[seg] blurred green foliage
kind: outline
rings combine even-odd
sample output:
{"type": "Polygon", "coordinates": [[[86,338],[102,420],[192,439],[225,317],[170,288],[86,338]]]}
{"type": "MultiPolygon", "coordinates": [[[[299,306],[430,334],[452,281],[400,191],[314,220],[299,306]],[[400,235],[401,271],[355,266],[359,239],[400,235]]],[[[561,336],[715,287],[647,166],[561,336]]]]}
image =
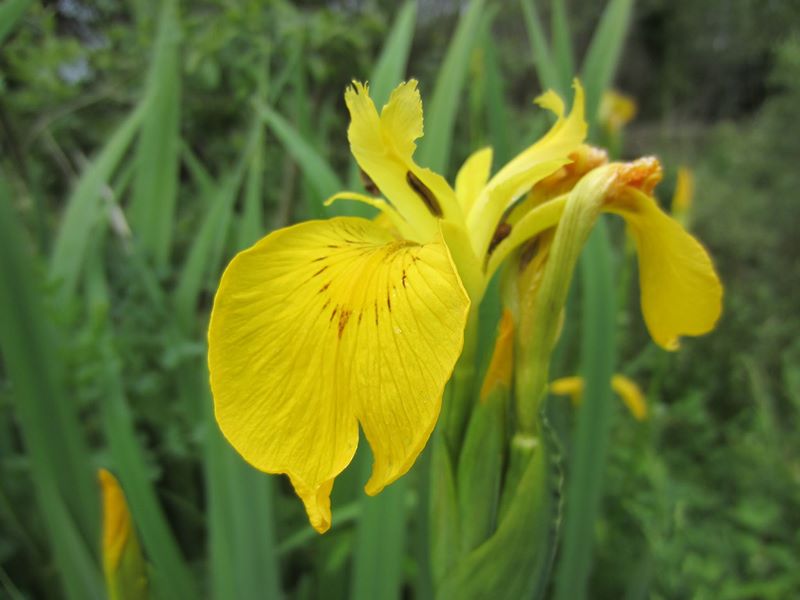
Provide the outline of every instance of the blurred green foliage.
{"type": "MultiPolygon", "coordinates": [[[[785,598],[800,595],[800,446],[796,433],[800,424],[800,240],[797,236],[800,140],[795,134],[800,92],[800,9],[795,2],[640,0],[617,79],[621,88],[638,99],[642,115],[628,133],[628,154],[657,151],[672,169],[682,162],[696,168],[695,228],[714,256],[726,286],[725,314],[719,330],[704,339],[686,341],[682,352],[669,356],[649,345],[637,315],[635,289],[621,320],[619,365],[647,388],[652,418],[640,425],[615,408],[602,520],[597,527],[591,598],[785,598]]],[[[351,78],[368,78],[398,11],[392,1],[299,2],[206,0],[180,4],[180,169],[172,260],[165,269],[150,269],[119,217],[133,177],[131,151],[103,194],[110,232],[88,242],[102,276],[64,303],[46,305],[46,313],[64,332],[49,353],[60,364],[62,393],[79,416],[97,466],[110,462],[104,407],[113,388],[128,405],[146,472],[191,572],[207,590],[208,496],[202,459],[208,435],[201,410],[204,397],[184,381],[204,361],[204,321],[221,265],[209,258],[188,327],[176,326],[172,304],[162,291],[175,289],[207,213],[228,194],[234,208],[219,251],[226,257],[242,244],[237,227],[244,221],[245,207],[229,180],[245,160],[257,103],[280,113],[345,178],[350,169],[342,89],[351,78]]],[[[0,176],[9,182],[14,209],[24,222],[29,246],[45,257],[53,245],[66,201],[83,169],[140,100],[158,31],[156,0],[81,2],[31,3],[14,29],[0,43],[0,176]]],[[[479,144],[495,143],[500,157],[524,146],[543,125],[529,101],[540,91],[518,3],[491,2],[471,58],[469,80],[455,128],[451,167],[479,144]]],[[[0,593],[12,597],[59,597],[58,575],[33,498],[31,458],[26,454],[5,361],[0,366],[0,593]]],[[[347,597],[357,534],[359,467],[353,466],[337,484],[338,524],[322,539],[310,536],[287,482],[276,481],[274,515],[283,590],[296,598],[347,597]]],[[[268,131],[253,181],[260,182],[264,231],[310,215],[318,194],[274,133],[268,131]]],[[[424,98],[428,101],[458,16],[457,2],[420,2],[408,73],[420,78],[424,98]]],[[[567,2],[570,25],[581,57],[604,3],[567,2]]],[[[400,575],[407,595],[421,578],[413,523],[400,575]]],[[[39,263],[34,273],[40,296],[49,301],[56,296],[39,263]]],[[[566,423],[576,418],[568,406],[553,407],[566,423]]],[[[412,493],[392,501],[414,508],[418,500],[412,493]]],[[[540,1],[544,23],[551,18],[548,3],[540,1]]]]}

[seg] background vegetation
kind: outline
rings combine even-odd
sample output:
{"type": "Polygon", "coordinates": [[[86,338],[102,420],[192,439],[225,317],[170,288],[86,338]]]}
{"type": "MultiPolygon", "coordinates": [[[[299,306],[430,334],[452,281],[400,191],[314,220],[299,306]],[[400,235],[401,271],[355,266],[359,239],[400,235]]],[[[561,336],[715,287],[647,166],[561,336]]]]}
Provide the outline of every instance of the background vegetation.
{"type": "MultiPolygon", "coordinates": [[[[103,597],[97,565],[100,513],[94,469],[112,467],[125,486],[158,592],[165,598],[340,598],[426,597],[425,522],[417,489],[424,478],[419,469],[374,500],[360,493],[370,458],[361,454],[335,487],[333,531],[320,538],[310,530],[287,482],[250,471],[222,441],[212,420],[204,364],[207,315],[220,272],[229,257],[273,228],[325,212],[320,201],[354,178],[347,142],[343,88],[351,78],[370,79],[379,97],[408,75],[419,78],[426,109],[425,161],[450,175],[471,149],[491,142],[501,162],[533,140],[547,123],[529,101],[542,90],[540,55],[532,51],[524,2],[472,2],[468,9],[453,1],[305,1],[99,2],[5,0],[0,6],[0,591],[11,598],[103,597]]],[[[615,86],[638,100],[639,116],[626,130],[621,155],[659,154],[668,170],[660,197],[669,200],[679,164],[695,169],[696,191],[692,227],[714,257],[726,287],[725,314],[717,331],[668,355],[649,343],[638,312],[637,289],[620,286],[617,367],[647,389],[650,419],[639,424],[615,404],[600,517],[595,528],[590,598],[786,598],[800,595],[800,341],[800,237],[797,107],[800,103],[800,8],[795,2],[638,0],[616,73],[615,86]]],[[[575,56],[584,56],[606,3],[566,2],[575,56]]],[[[576,410],[554,398],[551,408],[568,456],[576,410]]],[[[575,371],[575,333],[567,326],[557,376],[575,371]]],[[[559,9],[538,1],[539,16],[558,45],[559,9]]],[[[612,227],[617,274],[625,270],[621,230],[612,227]]]]}

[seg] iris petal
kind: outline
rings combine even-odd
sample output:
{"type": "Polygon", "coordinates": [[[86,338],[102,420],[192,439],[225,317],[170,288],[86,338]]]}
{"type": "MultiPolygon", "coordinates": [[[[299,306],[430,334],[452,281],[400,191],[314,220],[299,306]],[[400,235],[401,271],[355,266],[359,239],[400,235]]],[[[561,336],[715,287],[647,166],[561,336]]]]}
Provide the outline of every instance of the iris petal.
{"type": "Polygon", "coordinates": [[[351,123],[347,133],[352,152],[359,165],[380,191],[416,230],[416,240],[428,242],[438,231],[437,218],[451,218],[461,221],[460,212],[453,190],[444,178],[430,170],[419,166],[413,161],[413,154],[416,148],[415,140],[422,136],[423,130],[422,104],[416,81],[411,80],[396,87],[379,116],[366,85],[356,82],[345,92],[345,101],[351,116],[351,123]]]}
{"type": "Polygon", "coordinates": [[[636,242],[639,263],[642,311],[649,331],[654,341],[665,349],[672,350],[678,348],[678,340],[681,335],[697,336],[708,332],[714,328],[722,309],[722,287],[707,251],[678,222],[667,215],[660,209],[653,198],[635,188],[626,188],[625,192],[613,199],[607,209],[624,217],[636,242]]]}
{"type": "Polygon", "coordinates": [[[536,99],[540,105],[556,113],[558,119],[545,136],[515,157],[494,175],[475,202],[467,220],[469,228],[475,238],[475,252],[480,256],[484,255],[489,247],[496,227],[505,211],[524,193],[528,192],[535,184],[572,161],[568,156],[577,150],[583,142],[587,132],[587,126],[584,116],[584,96],[582,86],[575,80],[575,97],[569,116],[564,116],[563,101],[553,92],[548,92],[536,99]]]}
{"type": "Polygon", "coordinates": [[[343,217],[324,221],[313,221],[276,231],[234,258],[225,272],[216,297],[209,330],[209,364],[217,421],[228,440],[249,463],[266,472],[287,474],[306,507],[311,524],[321,533],[330,526],[330,493],[334,480],[355,454],[360,422],[376,458],[366,492],[374,494],[409,470],[432,431],[440,409],[443,390],[461,350],[469,302],[441,236],[424,246],[396,238],[383,228],[365,219],[343,217]]]}

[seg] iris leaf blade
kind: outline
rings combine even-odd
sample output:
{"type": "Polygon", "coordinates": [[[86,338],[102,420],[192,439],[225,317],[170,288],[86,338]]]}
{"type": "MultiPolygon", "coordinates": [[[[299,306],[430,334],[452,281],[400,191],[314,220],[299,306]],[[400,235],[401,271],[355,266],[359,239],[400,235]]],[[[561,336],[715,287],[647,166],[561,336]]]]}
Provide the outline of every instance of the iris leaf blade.
{"type": "Polygon", "coordinates": [[[447,174],[450,159],[454,125],[460,102],[470,60],[470,55],[478,36],[484,4],[484,0],[472,0],[462,12],[438,75],[431,100],[427,106],[425,117],[426,127],[418,153],[420,163],[439,173],[447,174]]]}
{"type": "Polygon", "coordinates": [[[605,8],[592,38],[581,68],[581,76],[586,90],[586,114],[590,125],[590,129],[594,129],[599,104],[603,93],[611,84],[619,62],[628,31],[633,5],[633,0],[610,0],[605,8]]]}
{"type": "Polygon", "coordinates": [[[553,60],[548,42],[537,10],[533,0],[520,0],[525,24],[532,50],[535,69],[543,90],[550,89],[559,90],[559,79],[556,64],[553,60]]]}
{"type": "Polygon", "coordinates": [[[153,260],[159,270],[166,269],[170,254],[177,198],[178,171],[180,150],[180,79],[179,28],[176,0],[167,0],[163,5],[150,73],[145,94],[149,99],[149,107],[144,119],[135,154],[136,169],[129,212],[132,227],[144,250],[153,260]]]}
{"type": "Polygon", "coordinates": [[[604,221],[599,220],[586,245],[580,264],[582,291],[581,305],[582,311],[581,368],[585,383],[583,399],[578,415],[566,491],[562,549],[555,580],[555,599],[560,600],[578,600],[587,597],[588,579],[591,569],[595,522],[599,513],[602,496],[602,488],[613,403],[610,384],[614,368],[615,344],[615,326],[614,289],[612,281],[611,250],[604,221]]]}

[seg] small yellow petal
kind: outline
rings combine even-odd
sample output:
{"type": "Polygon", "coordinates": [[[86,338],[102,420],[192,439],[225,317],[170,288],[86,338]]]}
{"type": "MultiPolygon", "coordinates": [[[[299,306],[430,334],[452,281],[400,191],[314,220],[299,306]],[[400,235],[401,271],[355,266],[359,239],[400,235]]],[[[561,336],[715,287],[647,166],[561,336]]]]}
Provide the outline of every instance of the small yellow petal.
{"type": "Polygon", "coordinates": [[[480,402],[485,402],[491,392],[500,386],[510,388],[513,374],[514,324],[511,310],[506,309],[503,313],[500,323],[492,357],[483,382],[480,394],[480,402]]]}
{"type": "Polygon", "coordinates": [[[639,264],[642,309],[650,334],[656,343],[668,350],[677,349],[679,337],[683,335],[695,336],[704,334],[713,329],[721,313],[723,289],[710,258],[704,247],[676,221],[663,212],[652,197],[633,187],[628,187],[612,199],[607,209],[624,217],[636,242],[639,264]]]}
{"type": "Polygon", "coordinates": [[[569,116],[563,117],[563,107],[554,94],[548,93],[538,99],[539,103],[561,115],[551,129],[539,140],[510,161],[493,176],[476,201],[467,219],[468,227],[474,239],[475,251],[478,256],[485,256],[490,246],[496,228],[503,214],[523,194],[527,192],[538,182],[556,172],[565,165],[571,162],[570,155],[577,150],[584,140],[587,132],[587,124],[584,117],[584,94],[581,84],[575,80],[575,96],[569,116]]]}
{"type": "Polygon", "coordinates": [[[456,176],[455,191],[463,215],[468,215],[476,199],[487,182],[490,174],[493,155],[492,147],[486,147],[471,154],[464,163],[456,176]]]}
{"type": "Polygon", "coordinates": [[[98,473],[103,509],[101,551],[106,590],[109,600],[142,600],[149,598],[148,587],[147,566],[142,553],[123,490],[113,474],[101,468],[98,473]]]}
{"type": "Polygon", "coordinates": [[[541,107],[554,113],[559,120],[563,118],[565,111],[565,106],[562,98],[553,90],[548,90],[542,94],[533,101],[541,107]]]}
{"type": "Polygon", "coordinates": [[[620,130],[631,121],[636,115],[638,108],[636,102],[632,97],[615,90],[608,90],[603,95],[598,112],[598,119],[610,132],[616,132],[620,130]]]}
{"type": "Polygon", "coordinates": [[[361,168],[416,232],[414,240],[426,242],[433,238],[438,231],[437,218],[461,218],[454,192],[445,179],[432,171],[419,166],[413,161],[416,141],[423,133],[422,103],[415,79],[397,86],[379,117],[366,85],[356,82],[346,90],[345,101],[351,116],[348,137],[353,155],[361,168]]]}
{"type": "Polygon", "coordinates": [[[684,225],[692,204],[694,193],[694,177],[691,171],[685,167],[680,167],[678,171],[677,180],[674,194],[672,199],[671,208],[672,215],[684,225]]]}
{"type": "Polygon", "coordinates": [[[616,373],[612,378],[611,387],[620,397],[629,410],[632,416],[637,420],[642,421],[647,418],[647,406],[644,395],[636,383],[627,377],[616,373]]]}
{"type": "Polygon", "coordinates": [[[102,548],[104,567],[107,574],[115,572],[119,565],[124,548],[131,535],[132,527],[130,515],[124,494],[116,478],[107,469],[99,469],[98,478],[101,488],[103,511],[102,548]]]}
{"type": "Polygon", "coordinates": [[[580,401],[583,393],[584,385],[583,378],[579,376],[571,376],[558,379],[550,383],[550,392],[556,395],[570,396],[573,403],[577,405],[580,401]]]}
{"type": "Polygon", "coordinates": [[[424,446],[438,418],[444,386],[461,351],[469,301],[441,236],[424,246],[395,238],[385,229],[365,219],[337,218],[326,221],[311,221],[274,232],[234,258],[225,271],[215,301],[209,329],[209,363],[216,418],[225,436],[248,462],[266,472],[288,474],[307,511],[311,524],[322,533],[330,526],[330,493],[334,478],[349,464],[356,449],[360,423],[376,457],[367,491],[374,494],[406,472],[424,446]]]}

